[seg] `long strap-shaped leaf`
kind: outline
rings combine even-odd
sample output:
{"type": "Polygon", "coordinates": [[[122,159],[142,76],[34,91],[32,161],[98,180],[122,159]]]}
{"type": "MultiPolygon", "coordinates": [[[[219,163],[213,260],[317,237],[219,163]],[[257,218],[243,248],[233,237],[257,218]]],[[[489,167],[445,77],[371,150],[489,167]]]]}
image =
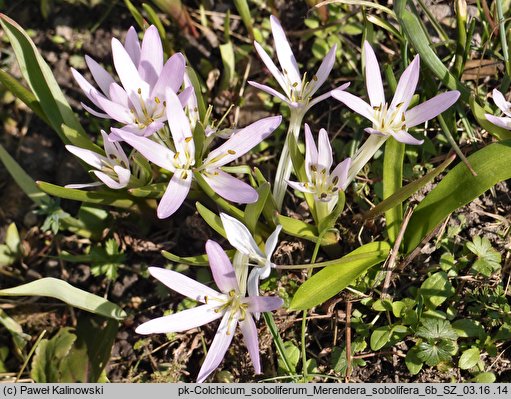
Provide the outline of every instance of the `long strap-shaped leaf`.
{"type": "Polygon", "coordinates": [[[492,144],[480,150],[467,158],[477,174],[475,178],[462,162],[452,169],[442,180],[424,199],[416,208],[407,228],[404,238],[406,253],[413,251],[425,236],[429,233],[445,218],[452,212],[473,200],[498,183],[511,178],[511,140],[508,140],[492,144]]]}
{"type": "Polygon", "coordinates": [[[54,278],[43,278],[38,280],[25,284],[16,287],[0,290],[0,296],[44,296],[58,299],[70,305],[89,312],[110,318],[121,320],[126,317],[126,313],[117,305],[103,298],[85,291],[77,288],[62,280],[54,278]]]}
{"type": "Polygon", "coordinates": [[[64,124],[77,131],[83,136],[84,140],[88,140],[83,128],[74,114],[52,73],[50,68],[38,51],[35,45],[26,32],[14,21],[5,15],[0,13],[0,22],[9,39],[17,59],[22,74],[39,103],[53,129],[59,134],[63,141],[67,144],[74,142],[67,137],[61,126],[64,124]]]}

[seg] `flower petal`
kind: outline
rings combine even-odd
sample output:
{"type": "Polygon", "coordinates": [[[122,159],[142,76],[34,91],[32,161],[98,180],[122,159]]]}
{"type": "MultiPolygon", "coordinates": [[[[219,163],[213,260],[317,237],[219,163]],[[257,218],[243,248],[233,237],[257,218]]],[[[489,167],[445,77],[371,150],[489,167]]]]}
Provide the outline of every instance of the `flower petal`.
{"type": "Polygon", "coordinates": [[[313,193],[314,191],[309,188],[306,188],[304,184],[304,183],[286,180],[286,181],[290,187],[301,192],[308,193],[313,193]]]}
{"type": "Polygon", "coordinates": [[[166,189],[158,205],[157,212],[158,219],[164,219],[170,216],[178,210],[186,198],[189,192],[193,175],[190,170],[176,169],[173,176],[166,189]]]}
{"type": "Polygon", "coordinates": [[[335,44],[329,51],[323,60],[319,68],[318,69],[314,79],[309,83],[313,86],[310,88],[309,97],[312,97],[320,87],[321,87],[328,77],[333,67],[335,60],[337,45],[335,44]]]}
{"type": "Polygon", "coordinates": [[[424,102],[405,112],[405,121],[407,128],[416,126],[439,115],[453,105],[458,99],[460,95],[458,90],[442,93],[424,102]]]}
{"type": "Polygon", "coordinates": [[[497,117],[493,115],[489,114],[485,114],[487,120],[496,125],[505,129],[510,130],[511,130],[511,118],[507,117],[497,117]]]}
{"type": "Polygon", "coordinates": [[[502,93],[496,89],[494,89],[492,93],[493,100],[500,110],[506,114],[506,115],[511,117],[511,113],[510,109],[511,107],[511,103],[507,101],[502,93]]]}
{"type": "Polygon", "coordinates": [[[259,351],[259,345],[257,328],[253,319],[250,315],[247,315],[244,320],[240,320],[239,325],[243,335],[243,340],[246,347],[250,355],[255,372],[255,374],[261,374],[260,358],[259,351]]]}
{"type": "Polygon", "coordinates": [[[318,151],[309,126],[306,122],[304,126],[305,142],[305,169],[309,182],[313,181],[312,180],[311,169],[317,165],[318,161],[318,151]]]}
{"type": "Polygon", "coordinates": [[[115,68],[123,87],[129,95],[133,94],[138,95],[138,91],[140,88],[141,94],[145,99],[149,94],[149,87],[148,83],[142,80],[136,67],[126,50],[116,38],[112,38],[112,47],[113,59],[115,68]]]}
{"type": "Polygon", "coordinates": [[[415,138],[411,135],[405,131],[402,130],[397,132],[393,132],[392,135],[397,141],[407,144],[414,145],[420,145],[425,141],[423,140],[419,140],[415,138]]]}
{"type": "MultiPolygon", "coordinates": [[[[249,275],[247,282],[247,289],[248,293],[251,298],[260,296],[259,295],[259,286],[260,272],[260,268],[258,267],[253,267],[249,275]]],[[[260,314],[261,313],[255,312],[254,313],[254,317],[255,315],[256,320],[259,320],[260,314]]]]}
{"type": "Polygon", "coordinates": [[[364,131],[370,134],[380,136],[388,137],[388,135],[376,129],[371,128],[367,127],[369,128],[365,128],[364,131]]]}
{"type": "Polygon", "coordinates": [[[157,143],[147,138],[138,136],[130,132],[127,132],[121,129],[111,128],[112,133],[118,136],[138,151],[147,159],[151,162],[161,167],[170,171],[174,171],[175,169],[172,161],[174,157],[174,152],[160,144],[157,143]]]}
{"type": "Polygon", "coordinates": [[[104,161],[108,162],[107,158],[93,151],[79,147],[71,145],[65,145],[66,149],[78,157],[91,166],[97,169],[101,169],[104,161]]]}
{"type": "Polygon", "coordinates": [[[248,312],[267,312],[275,310],[279,308],[283,305],[284,301],[279,297],[275,296],[271,296],[265,297],[258,296],[256,297],[245,297],[242,301],[248,304],[248,309],[247,307],[248,312]]]}
{"type": "Polygon", "coordinates": [[[345,91],[339,90],[334,90],[331,92],[331,96],[344,104],[355,112],[363,116],[373,122],[373,116],[374,112],[371,106],[360,98],[352,94],[345,91]]]}
{"type": "Polygon", "coordinates": [[[265,256],[258,247],[251,234],[245,225],[236,219],[224,213],[220,213],[220,217],[229,243],[240,252],[250,257],[264,260],[265,256]]]}
{"type": "Polygon", "coordinates": [[[93,59],[86,54],[85,59],[86,63],[94,79],[100,88],[107,97],[109,94],[109,88],[111,84],[115,82],[111,75],[101,66],[93,59]]]}
{"type": "Polygon", "coordinates": [[[181,332],[206,324],[221,317],[223,313],[215,312],[215,306],[210,304],[204,305],[189,309],[184,310],[174,314],[157,318],[154,319],[142,324],[136,328],[135,332],[139,334],[151,334],[162,333],[181,332]]]}
{"type": "Polygon", "coordinates": [[[163,68],[163,52],[162,43],[157,28],[152,24],[145,32],[142,42],[140,62],[138,66],[138,72],[141,78],[148,83],[152,87],[154,87],[163,68]]]}
{"type": "Polygon", "coordinates": [[[151,97],[165,97],[165,88],[169,88],[176,93],[177,93],[183,82],[185,70],[185,61],[184,56],[180,53],[176,53],[167,60],[151,93],[151,97]]]}
{"type": "Polygon", "coordinates": [[[203,303],[206,303],[206,297],[213,298],[223,297],[223,295],[205,285],[198,282],[180,273],[170,270],[158,267],[149,267],[148,270],[152,276],[171,289],[187,297],[203,303]]]}
{"type": "Polygon", "coordinates": [[[141,50],[137,32],[133,26],[129,28],[127,33],[124,46],[129,56],[136,67],[138,67],[140,60],[141,50]]]}
{"type": "Polygon", "coordinates": [[[130,169],[127,169],[122,167],[116,164],[113,168],[116,173],[118,177],[119,185],[120,183],[123,187],[127,186],[129,182],[131,177],[131,173],[130,169]]]}
{"type": "Polygon", "coordinates": [[[203,164],[209,164],[212,166],[222,166],[236,159],[249,151],[266,138],[278,127],[282,120],[282,116],[275,116],[261,119],[240,130],[219,147],[210,152],[203,164]]]}
{"type": "Polygon", "coordinates": [[[325,129],[320,129],[318,140],[318,149],[319,147],[318,156],[318,165],[320,165],[327,170],[325,173],[329,172],[333,162],[333,156],[329,138],[328,134],[325,129]]]}
{"type": "Polygon", "coordinates": [[[97,111],[96,111],[82,102],[80,103],[83,108],[92,115],[100,118],[104,118],[108,119],[112,118],[107,114],[105,113],[101,113],[97,111]]]}
{"type": "Polygon", "coordinates": [[[114,102],[119,104],[128,109],[130,105],[128,96],[126,92],[119,84],[114,82],[110,85],[108,93],[108,97],[114,102]]]}
{"type": "Polygon", "coordinates": [[[347,158],[335,167],[331,174],[332,176],[336,176],[338,179],[337,187],[344,191],[346,189],[348,182],[348,172],[351,165],[351,158],[347,158]]]}
{"type": "Polygon", "coordinates": [[[270,72],[287,95],[289,94],[289,90],[290,88],[281,72],[278,69],[272,60],[265,51],[259,43],[255,42],[254,43],[255,48],[261,59],[270,72]]]}
{"type": "Polygon", "coordinates": [[[250,85],[267,93],[278,98],[285,103],[290,104],[291,104],[291,101],[285,96],[279,92],[272,88],[266,85],[261,84],[253,81],[247,81],[250,85]]]}
{"type": "Polygon", "coordinates": [[[301,84],[302,78],[295,58],[283,29],[278,19],[272,15],[270,18],[271,27],[278,59],[284,75],[284,79],[287,79],[293,87],[296,83],[295,89],[299,91],[301,90],[301,84]]]}
{"type": "Polygon", "coordinates": [[[169,127],[171,131],[173,141],[180,160],[182,164],[186,163],[187,159],[194,159],[195,155],[195,148],[189,120],[186,115],[182,107],[182,105],[177,95],[169,88],[167,88],[165,93],[167,118],[169,127]]]}
{"type": "Polygon", "coordinates": [[[366,87],[371,106],[380,106],[385,103],[385,98],[383,85],[381,77],[381,73],[375,53],[369,43],[365,40],[364,44],[365,66],[365,71],[366,87]]]}
{"type": "Polygon", "coordinates": [[[121,105],[106,98],[98,92],[90,92],[92,99],[93,97],[93,102],[98,105],[98,107],[105,111],[110,117],[121,123],[127,124],[131,122],[132,118],[128,108],[121,105]]]}
{"type": "Polygon", "coordinates": [[[118,162],[122,162],[125,164],[124,168],[129,168],[129,160],[121,146],[118,142],[111,141],[107,133],[103,130],[101,130],[101,133],[103,141],[103,145],[108,159],[115,160],[118,162]]]}
{"type": "Polygon", "coordinates": [[[73,68],[71,68],[71,70],[73,77],[89,100],[93,102],[97,107],[101,108],[101,104],[97,103],[93,94],[95,94],[99,96],[103,96],[100,92],[85,79],[78,71],[73,68]]]}
{"type": "Polygon", "coordinates": [[[265,244],[265,251],[267,260],[270,261],[272,255],[275,250],[278,243],[278,238],[280,233],[282,229],[282,225],[277,225],[275,230],[274,231],[268,238],[265,244]]]}
{"type": "Polygon", "coordinates": [[[198,384],[202,382],[216,369],[223,359],[228,348],[234,336],[234,329],[239,318],[238,313],[231,318],[230,312],[226,312],[223,317],[216,333],[205,360],[199,372],[197,379],[198,384]]]}
{"type": "Polygon", "coordinates": [[[219,195],[229,201],[239,203],[255,203],[258,199],[258,195],[256,190],[246,183],[226,173],[219,169],[213,169],[201,174],[211,188],[219,195]]]}
{"type": "Polygon", "coordinates": [[[417,55],[403,73],[400,78],[392,101],[389,109],[397,108],[396,107],[398,104],[403,103],[402,109],[405,110],[407,109],[414,94],[418,82],[420,69],[420,59],[419,55],[417,55]]]}
{"type": "Polygon", "coordinates": [[[239,288],[232,264],[228,257],[220,245],[214,241],[208,240],[206,243],[206,249],[212,274],[216,284],[223,293],[228,294],[233,290],[238,293],[239,288]]]}
{"type": "Polygon", "coordinates": [[[112,189],[116,190],[124,188],[128,184],[125,184],[118,182],[103,172],[95,170],[91,172],[94,173],[98,179],[99,179],[107,186],[112,189]]]}
{"type": "Polygon", "coordinates": [[[95,187],[103,185],[103,183],[101,182],[92,182],[94,183],[75,184],[69,184],[64,186],[65,188],[76,189],[87,188],[91,187],[95,187]]]}

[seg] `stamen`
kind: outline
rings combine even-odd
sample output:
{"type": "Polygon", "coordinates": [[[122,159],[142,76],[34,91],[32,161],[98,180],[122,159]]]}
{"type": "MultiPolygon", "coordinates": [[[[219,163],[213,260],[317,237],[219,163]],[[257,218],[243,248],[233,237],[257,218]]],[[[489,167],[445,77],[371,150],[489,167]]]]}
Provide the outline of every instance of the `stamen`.
{"type": "Polygon", "coordinates": [[[178,152],[176,152],[174,156],[174,158],[176,161],[179,157],[180,153],[178,152]]]}
{"type": "Polygon", "coordinates": [[[160,99],[157,97],[156,96],[154,100],[156,104],[160,104],[160,99]]]}
{"type": "Polygon", "coordinates": [[[181,179],[186,180],[188,176],[188,175],[187,171],[183,171],[181,175],[181,179]]]}
{"type": "Polygon", "coordinates": [[[313,75],[312,78],[313,81],[318,81],[318,77],[315,75],[313,75]]]}
{"type": "Polygon", "coordinates": [[[228,150],[227,152],[232,155],[235,155],[237,153],[233,150],[228,150]]]}
{"type": "Polygon", "coordinates": [[[185,140],[186,143],[189,143],[193,138],[191,135],[190,137],[186,137],[185,140]]]}
{"type": "Polygon", "coordinates": [[[140,96],[142,92],[141,89],[142,88],[137,88],[139,89],[137,91],[140,96]]]}
{"type": "Polygon", "coordinates": [[[332,183],[333,185],[337,185],[338,181],[339,181],[339,177],[337,176],[336,176],[332,179],[332,183]]]}

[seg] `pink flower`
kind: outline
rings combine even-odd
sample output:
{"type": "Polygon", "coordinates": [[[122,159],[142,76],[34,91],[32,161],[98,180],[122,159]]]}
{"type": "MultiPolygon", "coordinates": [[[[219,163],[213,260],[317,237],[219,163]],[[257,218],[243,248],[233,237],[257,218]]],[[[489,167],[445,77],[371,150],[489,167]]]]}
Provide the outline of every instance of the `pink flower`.
{"type": "Polygon", "coordinates": [[[494,88],[493,93],[493,99],[498,108],[506,115],[502,117],[498,117],[490,114],[485,114],[486,118],[492,123],[507,130],[511,130],[511,103],[505,100],[504,96],[501,92],[494,88]]]}

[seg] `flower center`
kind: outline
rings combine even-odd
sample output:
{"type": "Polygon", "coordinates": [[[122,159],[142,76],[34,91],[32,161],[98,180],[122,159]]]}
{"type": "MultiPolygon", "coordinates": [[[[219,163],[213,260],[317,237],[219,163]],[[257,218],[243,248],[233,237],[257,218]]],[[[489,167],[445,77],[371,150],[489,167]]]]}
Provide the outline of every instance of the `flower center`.
{"type": "Polygon", "coordinates": [[[243,297],[239,293],[232,289],[225,298],[213,298],[205,297],[206,304],[210,303],[213,301],[219,302],[219,306],[214,309],[214,312],[218,313],[223,312],[229,312],[229,317],[226,329],[226,335],[230,335],[236,327],[237,320],[243,321],[247,314],[248,304],[241,301],[243,297]],[[239,312],[239,316],[234,323],[236,316],[239,312]]]}
{"type": "Polygon", "coordinates": [[[317,199],[321,201],[328,202],[332,197],[338,190],[337,186],[339,179],[337,176],[331,176],[329,172],[323,166],[316,164],[310,164],[309,170],[310,182],[304,183],[304,187],[309,190],[315,195],[317,199]]]}
{"type": "Polygon", "coordinates": [[[164,116],[166,107],[166,101],[161,101],[159,97],[149,98],[144,98],[142,95],[142,91],[140,88],[137,90],[138,98],[137,97],[138,103],[134,107],[130,109],[134,122],[139,129],[144,129],[156,120],[160,119],[164,116]]]}
{"type": "Polygon", "coordinates": [[[293,102],[305,104],[308,104],[311,99],[311,93],[318,79],[316,75],[312,75],[312,81],[308,81],[306,71],[304,74],[301,82],[293,82],[289,77],[287,70],[283,69],[284,75],[288,88],[288,98],[293,102]]]}
{"type": "Polygon", "coordinates": [[[190,136],[185,138],[182,146],[181,151],[177,151],[174,155],[172,161],[176,169],[190,169],[195,163],[194,149],[192,141],[194,137],[190,136]]]}
{"type": "Polygon", "coordinates": [[[405,113],[403,109],[404,102],[400,102],[395,108],[389,108],[389,105],[386,103],[373,107],[374,112],[373,116],[374,120],[373,128],[379,131],[384,134],[388,135],[394,132],[403,130],[405,131],[407,130],[406,126],[405,113]]]}

